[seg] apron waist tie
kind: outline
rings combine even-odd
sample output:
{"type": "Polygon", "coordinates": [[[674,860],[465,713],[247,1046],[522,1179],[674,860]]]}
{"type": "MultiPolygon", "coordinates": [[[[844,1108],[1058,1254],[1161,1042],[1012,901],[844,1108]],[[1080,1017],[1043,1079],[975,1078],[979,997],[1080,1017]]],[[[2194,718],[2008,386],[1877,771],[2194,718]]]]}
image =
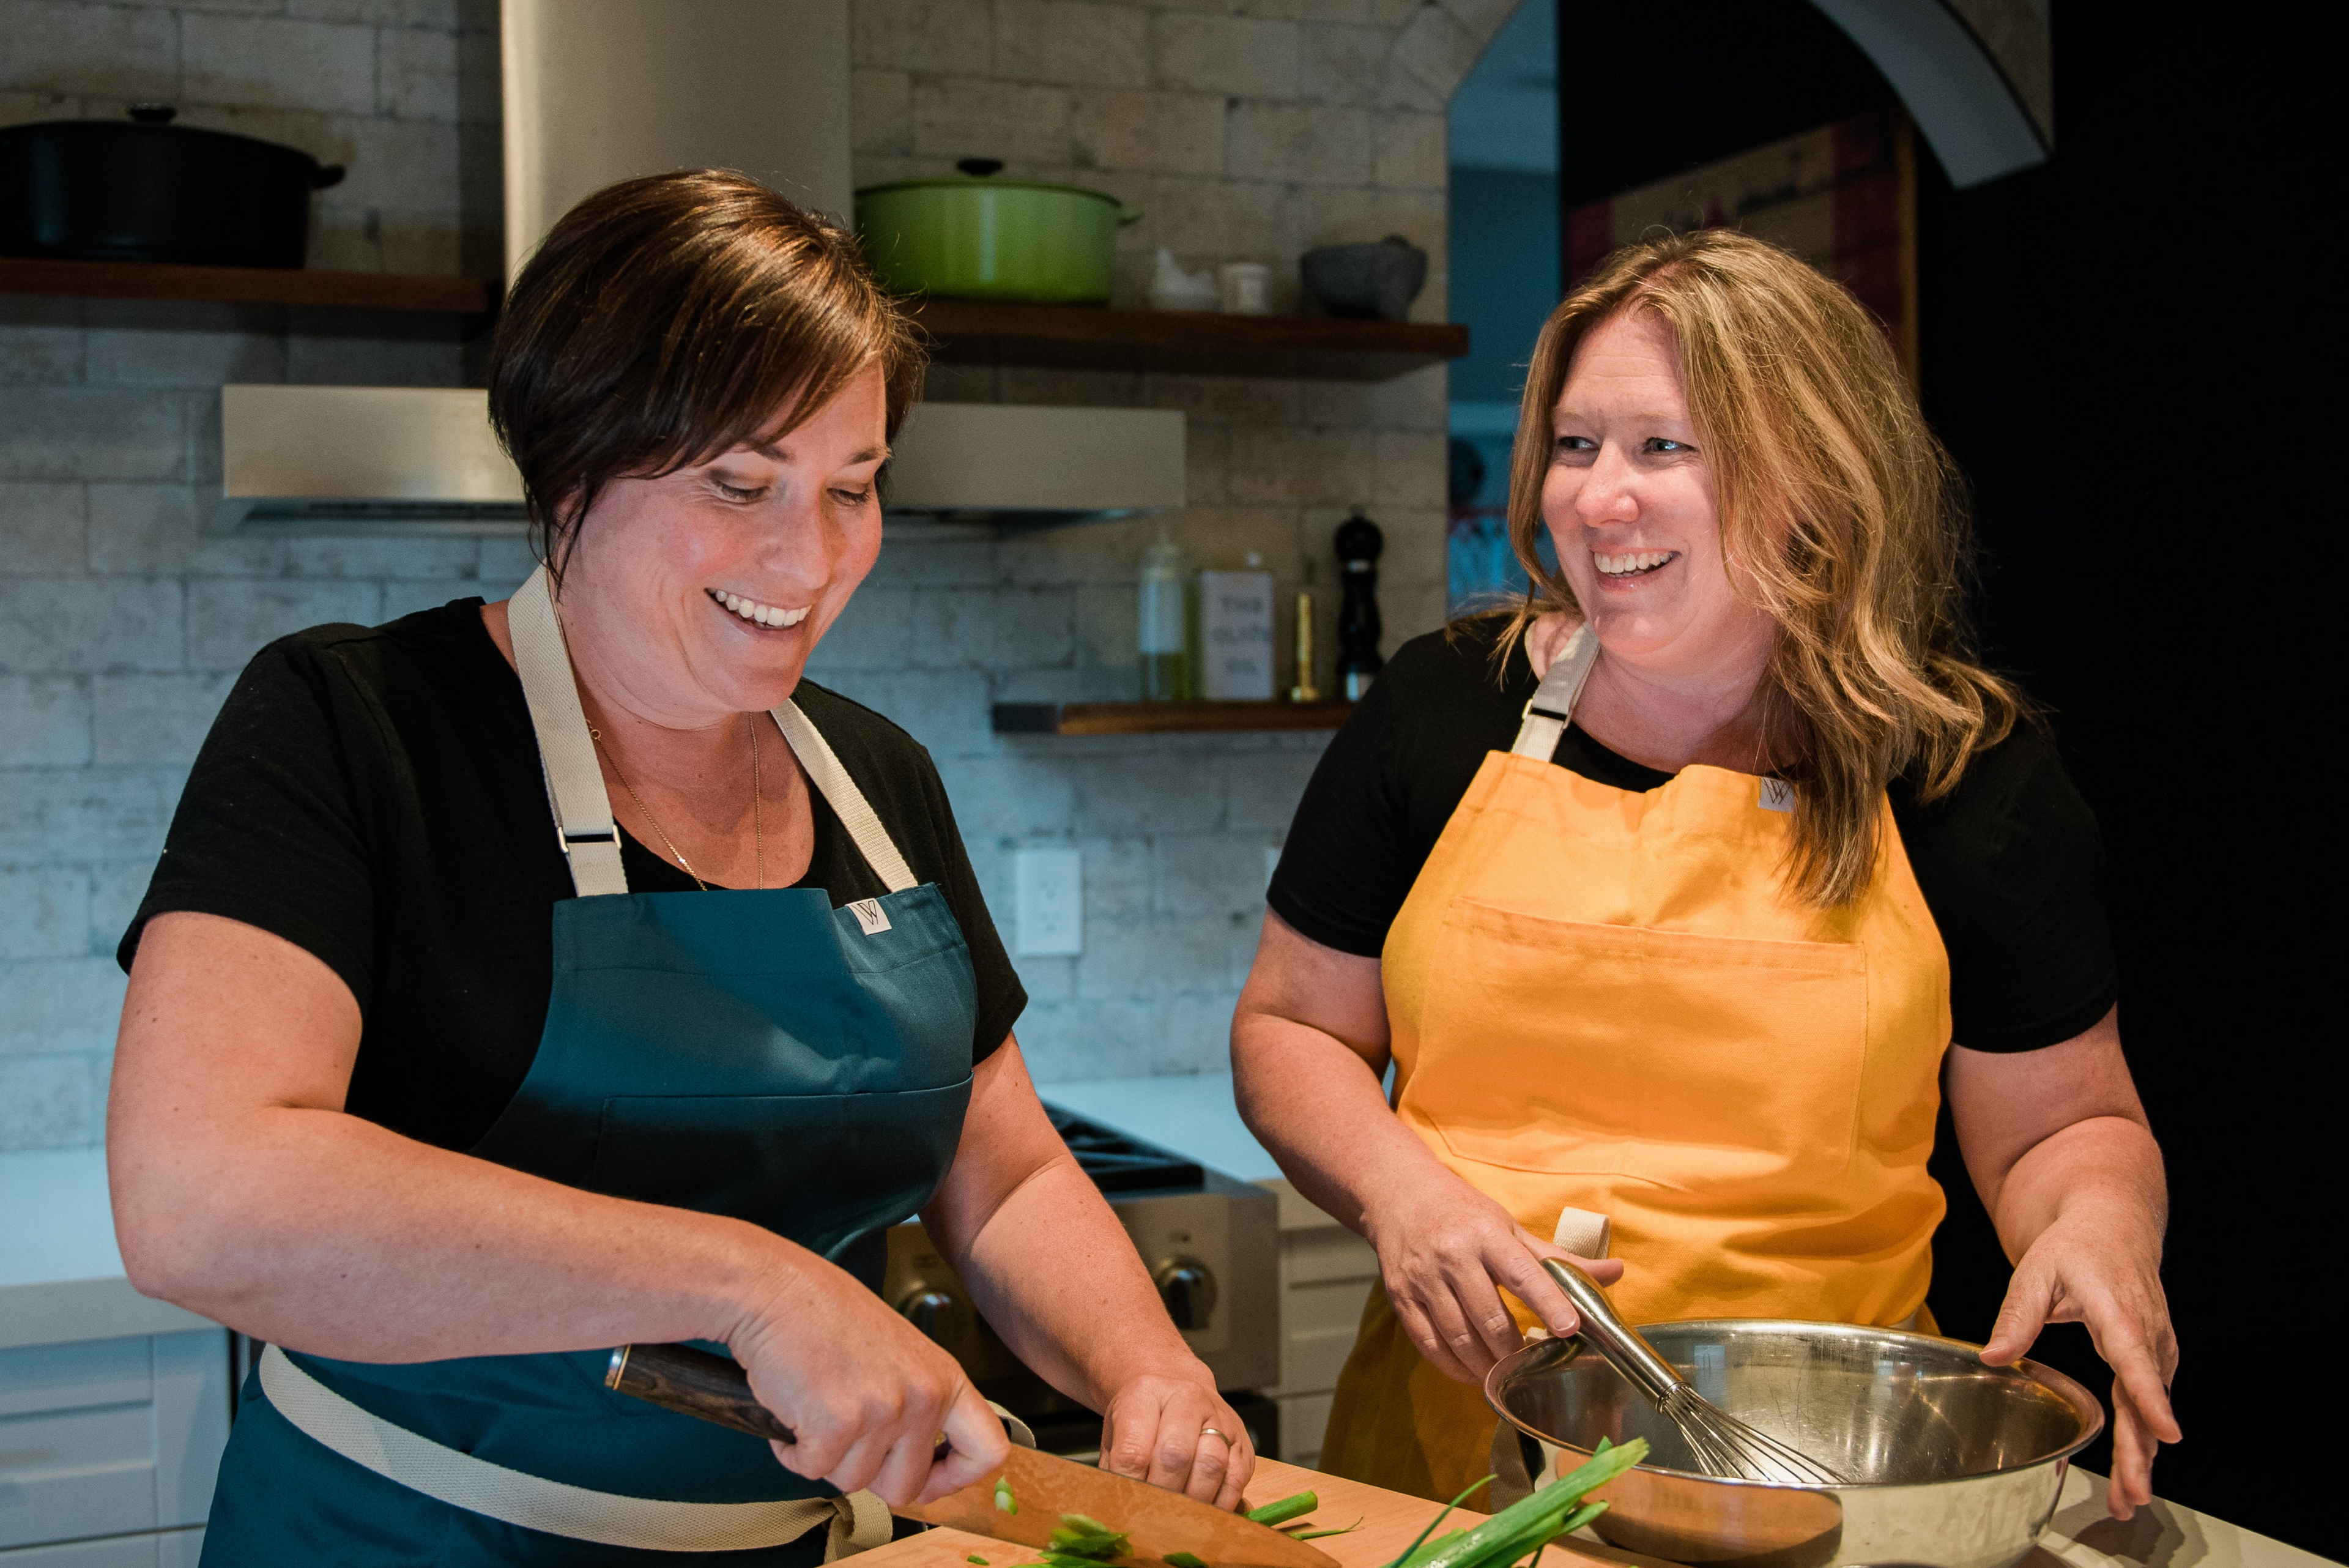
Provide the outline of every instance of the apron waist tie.
{"type": "Polygon", "coordinates": [[[305,1373],[273,1343],[259,1358],[259,1379],[273,1405],[298,1430],[345,1458],[378,1474],[442,1502],[516,1525],[569,1538],[642,1550],[685,1552],[743,1550],[784,1544],[828,1523],[827,1563],[891,1540],[891,1517],[885,1503],[867,1490],[837,1497],[738,1503],[697,1503],[639,1498],[593,1490],[518,1471],[453,1449],[377,1417],[305,1373]]]}

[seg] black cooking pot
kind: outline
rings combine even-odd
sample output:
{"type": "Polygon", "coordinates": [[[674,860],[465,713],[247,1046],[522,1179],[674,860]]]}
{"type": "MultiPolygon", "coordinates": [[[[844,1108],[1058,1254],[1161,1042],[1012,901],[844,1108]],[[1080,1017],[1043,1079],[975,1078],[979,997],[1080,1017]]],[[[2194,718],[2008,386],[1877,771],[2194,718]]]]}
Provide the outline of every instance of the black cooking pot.
{"type": "Polygon", "coordinates": [[[124,120],[57,120],[0,128],[0,254],[79,260],[300,268],[305,260],[311,192],[336,184],[346,176],[342,165],[325,166],[295,149],[237,134],[170,125],[176,111],[167,105],[138,104],[124,120]]]}

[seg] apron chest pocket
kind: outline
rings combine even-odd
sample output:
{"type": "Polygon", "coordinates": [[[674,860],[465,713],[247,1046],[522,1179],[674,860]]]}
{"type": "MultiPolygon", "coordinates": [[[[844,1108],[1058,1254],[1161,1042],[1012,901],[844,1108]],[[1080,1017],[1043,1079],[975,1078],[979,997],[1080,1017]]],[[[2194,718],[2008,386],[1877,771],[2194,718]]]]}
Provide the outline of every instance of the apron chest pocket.
{"type": "Polygon", "coordinates": [[[1856,944],[1741,939],[1547,919],[1460,898],[1452,908],[1433,955],[1438,972],[1451,974],[1443,1006],[1428,1011],[1403,1097],[1405,1109],[1435,1128],[1455,1157],[1501,1168],[1564,1174],[1621,1175],[1726,1199],[1749,1181],[1782,1190],[1786,1178],[1830,1179],[1847,1168],[1855,1152],[1866,1060],[1868,977],[1865,950],[1856,944]],[[1571,1028],[1547,1029],[1543,1021],[1570,1019],[1571,1028]]]}

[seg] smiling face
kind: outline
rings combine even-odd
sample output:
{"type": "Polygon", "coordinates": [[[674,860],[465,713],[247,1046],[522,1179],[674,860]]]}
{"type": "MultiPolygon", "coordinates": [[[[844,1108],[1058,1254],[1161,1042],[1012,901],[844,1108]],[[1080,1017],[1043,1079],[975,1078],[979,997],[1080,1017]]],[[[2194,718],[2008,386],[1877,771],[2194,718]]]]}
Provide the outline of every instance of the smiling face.
{"type": "MultiPolygon", "coordinates": [[[[760,437],[707,461],[654,478],[616,478],[605,485],[582,520],[558,599],[574,664],[600,703],[619,703],[637,717],[675,729],[700,728],[733,713],[772,708],[795,690],[809,656],[870,569],[879,551],[882,518],[874,478],[886,455],[885,381],[878,368],[868,368],[788,435],[760,437]]],[[[781,428],[786,410],[766,428],[781,428]]]]}
{"type": "Polygon", "coordinates": [[[1578,346],[1552,415],[1555,441],[1542,492],[1542,510],[1562,571],[1607,655],[1659,675],[1706,676],[1754,662],[1756,647],[1766,652],[1772,629],[1768,616],[1735,593],[1724,555],[1714,480],[1688,406],[1676,345],[1668,324],[1649,311],[1616,315],[1591,330],[1578,346]]]}

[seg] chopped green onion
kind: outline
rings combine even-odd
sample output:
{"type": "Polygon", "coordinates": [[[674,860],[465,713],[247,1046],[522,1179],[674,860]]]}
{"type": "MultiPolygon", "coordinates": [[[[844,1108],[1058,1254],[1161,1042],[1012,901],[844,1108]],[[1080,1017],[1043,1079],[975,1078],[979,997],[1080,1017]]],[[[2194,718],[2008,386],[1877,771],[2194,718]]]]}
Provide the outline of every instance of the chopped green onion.
{"type": "Polygon", "coordinates": [[[1318,1506],[1318,1497],[1314,1491],[1307,1490],[1247,1511],[1244,1517],[1262,1525],[1274,1526],[1313,1511],[1318,1506]]]}
{"type": "Polygon", "coordinates": [[[1340,1528],[1297,1532],[1290,1538],[1299,1541],[1307,1541],[1348,1533],[1361,1527],[1364,1518],[1359,1518],[1353,1524],[1340,1528]]]}
{"type": "Polygon", "coordinates": [[[1164,1561],[1174,1568],[1207,1568],[1206,1564],[1194,1554],[1185,1552],[1176,1552],[1166,1554],[1164,1561]]]}
{"type": "Polygon", "coordinates": [[[978,1565],[978,1568],[988,1568],[988,1559],[975,1554],[966,1556],[966,1562],[972,1564],[978,1565]]]}
{"type": "Polygon", "coordinates": [[[1049,1539],[1048,1552],[1085,1562],[1098,1563],[1126,1554],[1129,1544],[1129,1534],[1112,1531],[1097,1520],[1079,1513],[1061,1514],[1061,1526],[1052,1531],[1049,1539]]]}
{"type": "Polygon", "coordinates": [[[1010,1515],[1016,1515],[1019,1511],[1018,1503],[1006,1479],[999,1478],[995,1485],[993,1500],[996,1509],[1010,1515]]]}

